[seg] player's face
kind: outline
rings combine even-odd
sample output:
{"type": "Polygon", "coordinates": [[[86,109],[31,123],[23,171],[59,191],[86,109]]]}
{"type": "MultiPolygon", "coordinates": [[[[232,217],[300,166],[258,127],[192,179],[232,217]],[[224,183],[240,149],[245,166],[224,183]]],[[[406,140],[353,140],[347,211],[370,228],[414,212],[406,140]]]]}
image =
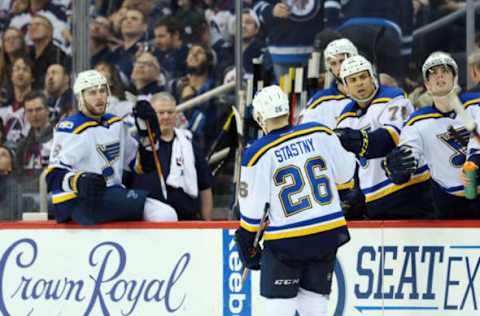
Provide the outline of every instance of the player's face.
{"type": "Polygon", "coordinates": [[[161,133],[172,131],[175,126],[176,116],[176,111],[175,113],[176,106],[174,102],[167,100],[158,100],[152,104],[152,106],[156,113],[158,120],[160,124],[161,133]]]}
{"type": "Polygon", "coordinates": [[[328,67],[333,74],[337,77],[341,76],[340,75],[340,69],[342,64],[346,57],[345,54],[338,54],[333,57],[327,59],[327,63],[328,67]]]}
{"type": "Polygon", "coordinates": [[[94,87],[87,89],[83,92],[83,96],[86,110],[93,116],[100,116],[104,114],[106,109],[108,94],[107,87],[105,85],[98,87],[94,87]]]}
{"type": "Polygon", "coordinates": [[[425,83],[426,87],[427,87],[428,91],[434,95],[440,96],[445,95],[451,91],[454,85],[454,76],[453,72],[449,66],[443,65],[439,65],[429,69],[427,75],[427,79],[425,83]]]}
{"type": "Polygon", "coordinates": [[[375,86],[372,78],[367,70],[354,74],[346,78],[346,83],[350,94],[356,99],[366,99],[373,94],[375,90],[375,86]]]}

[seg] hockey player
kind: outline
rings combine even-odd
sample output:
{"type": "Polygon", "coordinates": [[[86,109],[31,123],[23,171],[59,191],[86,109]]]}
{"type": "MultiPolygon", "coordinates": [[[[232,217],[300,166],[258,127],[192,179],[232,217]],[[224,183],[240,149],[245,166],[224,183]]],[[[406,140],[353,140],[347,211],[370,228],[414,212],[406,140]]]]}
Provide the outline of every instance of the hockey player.
{"type": "Polygon", "coordinates": [[[373,219],[415,218],[427,218],[431,216],[431,204],[429,192],[429,175],[427,167],[422,165],[410,181],[400,186],[395,185],[386,175],[381,166],[382,158],[394,148],[398,142],[400,132],[403,122],[412,111],[413,107],[402,90],[395,88],[379,85],[370,62],[363,57],[359,55],[347,59],[342,63],[340,76],[352,101],[345,107],[339,118],[336,131],[344,148],[357,156],[360,165],[358,173],[361,189],[365,196],[366,202],[366,215],[373,219]]]}
{"type": "Polygon", "coordinates": [[[325,67],[334,79],[328,89],[324,89],[317,92],[313,96],[308,102],[301,114],[301,122],[315,122],[320,123],[332,129],[336,128],[337,119],[347,104],[351,101],[348,97],[344,86],[340,78],[340,67],[344,60],[349,57],[355,56],[359,53],[351,41],[345,38],[332,41],[328,44],[324,51],[324,59],[325,67]]]}
{"type": "Polygon", "coordinates": [[[105,113],[110,91],[105,77],[95,70],[88,70],[78,74],[73,89],[78,99],[79,112],[62,120],[55,128],[47,178],[48,190],[52,197],[53,209],[57,222],[65,222],[71,220],[83,225],[88,225],[112,221],[140,220],[155,221],[177,221],[177,216],[173,208],[157,200],[147,197],[147,191],[129,190],[122,186],[123,169],[132,170],[136,162],[139,167],[141,162],[137,161],[137,142],[129,135],[127,127],[120,118],[105,113]]]}
{"type": "Polygon", "coordinates": [[[326,312],[337,248],[349,240],[349,236],[335,184],[346,183],[352,179],[355,169],[355,157],[343,149],[336,135],[329,129],[317,123],[307,123],[293,127],[289,127],[289,106],[287,97],[278,86],[269,86],[258,92],[253,101],[253,116],[266,134],[247,148],[243,158],[239,196],[241,219],[241,226],[235,234],[243,264],[250,269],[261,269],[261,295],[267,298],[267,315],[282,316],[293,316],[296,310],[303,316],[326,316],[326,312]],[[264,233],[264,248],[260,258],[260,248],[253,250],[254,236],[259,229],[262,211],[267,203],[272,206],[268,216],[269,224],[264,233]]]}
{"type": "MultiPolygon", "coordinates": [[[[433,192],[433,201],[436,218],[478,218],[480,209],[478,201],[465,199],[463,195],[464,189],[461,179],[462,167],[466,159],[466,147],[469,140],[469,135],[460,116],[454,111],[454,103],[462,104],[469,115],[475,116],[479,114],[480,93],[465,93],[458,97],[455,91],[458,75],[458,68],[456,63],[450,55],[442,52],[434,52],[425,61],[422,68],[423,79],[427,90],[433,97],[433,106],[425,107],[413,113],[405,123],[400,138],[400,146],[389,154],[384,162],[387,173],[394,182],[400,184],[408,181],[417,168],[419,159],[425,159],[431,172],[433,192]]],[[[472,138],[471,142],[476,142],[472,138]]]]}

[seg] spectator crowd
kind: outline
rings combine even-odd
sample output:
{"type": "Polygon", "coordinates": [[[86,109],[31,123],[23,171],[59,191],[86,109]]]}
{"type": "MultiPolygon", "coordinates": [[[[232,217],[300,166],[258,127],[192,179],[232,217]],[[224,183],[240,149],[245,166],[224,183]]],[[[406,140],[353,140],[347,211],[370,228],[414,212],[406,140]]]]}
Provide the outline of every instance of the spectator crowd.
{"type": "MultiPolygon", "coordinates": [[[[185,188],[168,187],[169,201],[181,219],[212,219],[214,207],[219,208],[221,194],[232,195],[232,167],[228,163],[221,167],[209,166],[207,157],[231,112],[231,97],[214,98],[182,113],[175,113],[175,107],[231,80],[234,68],[235,0],[91,0],[89,33],[90,39],[90,66],[104,76],[109,84],[110,96],[106,111],[133,124],[132,113],[135,104],[130,96],[150,100],[159,120],[162,168],[164,175],[169,176],[172,159],[179,159],[172,143],[176,136],[191,140],[199,193],[193,197],[185,192],[185,188]],[[185,136],[178,130],[189,130],[185,136]]],[[[253,78],[255,71],[253,60],[260,57],[263,61],[262,76],[271,83],[280,82],[291,67],[306,67],[314,51],[322,52],[333,39],[348,38],[355,44],[359,53],[373,63],[381,84],[405,90],[415,108],[434,104],[423,84],[421,66],[429,54],[439,50],[451,53],[458,65],[459,88],[466,89],[467,63],[478,92],[480,81],[480,52],[465,56],[465,23],[462,16],[431,32],[413,35],[415,30],[463,8],[466,1],[454,0],[243,0],[242,24],[243,80],[253,78]]],[[[0,7],[0,220],[20,220],[23,212],[38,211],[40,206],[39,179],[48,164],[55,126],[64,118],[75,113],[78,107],[72,88],[74,80],[72,63],[72,21],[75,15],[72,0],[2,0],[0,7]]],[[[147,190],[160,187],[154,172],[130,181],[131,186],[147,190]]],[[[317,87],[328,86],[331,78],[322,62],[317,87]]],[[[360,219],[368,216],[363,213],[353,218],[360,219]]],[[[309,91],[311,97],[317,91],[309,91]]]]}

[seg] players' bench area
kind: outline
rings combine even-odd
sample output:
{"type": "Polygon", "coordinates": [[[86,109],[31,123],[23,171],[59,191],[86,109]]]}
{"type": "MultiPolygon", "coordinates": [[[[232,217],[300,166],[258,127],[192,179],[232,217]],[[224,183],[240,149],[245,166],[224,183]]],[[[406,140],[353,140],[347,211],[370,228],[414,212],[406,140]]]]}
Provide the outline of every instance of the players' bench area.
{"type": "MultiPolygon", "coordinates": [[[[130,222],[109,224],[87,227],[74,224],[57,224],[51,221],[0,222],[0,314],[5,315],[120,315],[190,315],[194,316],[263,315],[263,300],[258,294],[259,275],[254,271],[242,286],[241,280],[242,268],[232,233],[239,226],[237,221],[160,223],[130,222]]],[[[330,303],[330,309],[335,316],[376,315],[474,315],[478,307],[480,254],[479,221],[362,221],[349,223],[352,240],[339,251],[330,303]]]]}

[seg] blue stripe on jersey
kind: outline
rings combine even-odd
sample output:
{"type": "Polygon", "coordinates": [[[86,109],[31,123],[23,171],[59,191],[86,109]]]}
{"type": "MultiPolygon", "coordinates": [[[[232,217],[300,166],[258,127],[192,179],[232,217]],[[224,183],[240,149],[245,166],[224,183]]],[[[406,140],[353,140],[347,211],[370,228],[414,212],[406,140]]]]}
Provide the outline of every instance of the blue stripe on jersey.
{"type": "Polygon", "coordinates": [[[278,130],[271,133],[253,143],[245,152],[243,159],[242,166],[246,166],[250,167],[256,164],[261,157],[270,149],[275,147],[289,140],[311,134],[317,132],[321,132],[334,135],[333,131],[321,124],[312,122],[309,122],[285,129],[278,130]]]}
{"type": "Polygon", "coordinates": [[[459,98],[463,104],[465,108],[466,108],[472,105],[476,105],[480,104],[480,93],[478,92],[467,92],[460,95],[459,94],[459,98]]]}
{"type": "Polygon", "coordinates": [[[79,134],[84,131],[88,128],[98,126],[101,124],[109,126],[117,122],[123,121],[122,119],[108,113],[102,116],[101,120],[102,124],[92,118],[85,115],[81,113],[76,114],[72,115],[65,118],[57,124],[56,129],[57,132],[63,132],[68,133],[79,134]]]}
{"type": "Polygon", "coordinates": [[[464,197],[464,186],[462,185],[458,186],[452,187],[445,188],[447,187],[439,186],[443,189],[448,193],[453,195],[458,196],[464,197]]]}
{"type": "Polygon", "coordinates": [[[261,219],[256,219],[250,218],[244,215],[241,215],[241,220],[242,220],[252,225],[260,225],[261,219]]]}
{"type": "Polygon", "coordinates": [[[272,240],[304,236],[311,235],[332,230],[341,227],[346,226],[346,222],[342,211],[332,214],[296,223],[283,226],[278,226],[274,227],[270,226],[266,228],[264,235],[264,240],[272,240]]]}
{"type": "Polygon", "coordinates": [[[408,117],[404,124],[404,126],[410,126],[419,121],[432,118],[435,119],[444,117],[437,109],[432,106],[428,106],[415,111],[408,117]]]}
{"type": "Polygon", "coordinates": [[[249,218],[243,215],[241,215],[240,222],[240,227],[241,227],[250,232],[255,232],[259,230],[261,220],[259,219],[255,219],[249,218]]]}

